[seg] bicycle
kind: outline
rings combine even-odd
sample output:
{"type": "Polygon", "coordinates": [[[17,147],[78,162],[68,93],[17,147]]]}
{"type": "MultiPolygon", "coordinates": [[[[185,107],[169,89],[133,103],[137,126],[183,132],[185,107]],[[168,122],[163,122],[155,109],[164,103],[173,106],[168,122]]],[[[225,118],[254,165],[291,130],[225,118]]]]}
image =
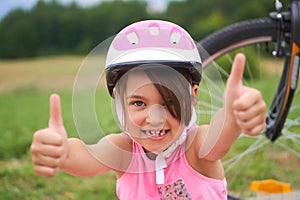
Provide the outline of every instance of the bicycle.
{"type": "MultiPolygon", "coordinates": [[[[233,166],[239,161],[250,154],[263,154],[269,147],[270,156],[262,159],[269,159],[268,166],[264,168],[268,171],[270,165],[279,165],[279,172],[282,165],[285,171],[288,164],[279,162],[284,162],[284,158],[278,158],[289,153],[288,163],[295,158],[300,162],[300,149],[297,144],[300,142],[300,129],[300,118],[296,115],[300,115],[297,105],[297,85],[299,73],[300,39],[300,0],[290,0],[287,11],[283,11],[283,7],[280,1],[276,0],[275,3],[276,10],[270,13],[269,17],[245,20],[228,26],[207,36],[198,42],[200,52],[208,52],[203,54],[203,69],[209,69],[211,66],[218,67],[222,76],[227,76],[228,72],[218,66],[223,66],[226,58],[232,59],[233,55],[240,51],[244,53],[251,52],[251,60],[255,55],[259,58],[266,58],[267,63],[272,61],[272,65],[276,64],[283,66],[282,71],[277,72],[278,76],[278,87],[264,91],[261,89],[263,94],[270,96],[267,92],[272,93],[275,96],[268,102],[269,110],[266,120],[267,125],[263,135],[255,139],[242,137],[238,140],[245,140],[232,148],[240,148],[247,142],[246,153],[238,153],[234,156],[229,156],[228,163],[224,162],[225,170],[228,180],[228,174],[234,178],[228,181],[234,182],[237,176],[229,173],[230,170],[242,172],[241,167],[233,166]],[[254,49],[259,51],[257,54],[253,54],[254,49]],[[279,151],[279,154],[275,154],[274,150],[279,151]]],[[[276,82],[273,66],[267,67],[262,64],[254,71],[263,70],[256,76],[264,79],[263,83],[269,78],[272,84],[276,82]]],[[[246,70],[248,73],[248,79],[244,79],[249,85],[253,84],[257,89],[258,85],[265,85],[258,82],[253,72],[249,72],[252,67],[247,62],[246,70]]],[[[300,188],[300,182],[294,178],[289,178],[289,181],[300,188]]],[[[288,179],[277,172],[273,172],[273,176],[278,179],[288,179]]],[[[240,196],[251,196],[253,193],[249,195],[244,190],[240,196]]],[[[257,179],[263,179],[262,175],[253,177],[257,179]]],[[[240,190],[240,187],[233,187],[233,190],[240,190]]],[[[203,104],[202,107],[207,107],[207,105],[203,104]]],[[[241,175],[246,177],[249,175],[241,175]]],[[[257,166],[257,170],[260,170],[257,166]]]]}

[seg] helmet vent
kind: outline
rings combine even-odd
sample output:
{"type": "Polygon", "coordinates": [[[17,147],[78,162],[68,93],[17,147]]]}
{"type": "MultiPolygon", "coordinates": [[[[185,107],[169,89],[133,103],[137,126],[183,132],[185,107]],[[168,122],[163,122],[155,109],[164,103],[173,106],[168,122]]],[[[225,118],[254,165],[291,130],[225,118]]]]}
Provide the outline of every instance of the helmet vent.
{"type": "Polygon", "coordinates": [[[132,33],[127,34],[127,40],[133,45],[135,45],[139,43],[139,40],[137,34],[134,32],[130,32],[132,33]]]}
{"type": "Polygon", "coordinates": [[[157,36],[159,33],[159,27],[155,26],[151,26],[150,28],[149,26],[149,33],[154,36],[157,36]]]}
{"type": "Polygon", "coordinates": [[[171,34],[170,41],[172,44],[178,44],[181,37],[181,34],[177,32],[174,32],[171,34]]]}

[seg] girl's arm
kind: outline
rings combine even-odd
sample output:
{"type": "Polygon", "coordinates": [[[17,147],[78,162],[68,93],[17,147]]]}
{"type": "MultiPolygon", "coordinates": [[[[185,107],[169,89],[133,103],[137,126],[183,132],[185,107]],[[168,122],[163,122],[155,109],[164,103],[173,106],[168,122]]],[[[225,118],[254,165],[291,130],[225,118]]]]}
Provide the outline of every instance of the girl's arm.
{"type": "Polygon", "coordinates": [[[105,173],[111,170],[110,168],[100,162],[94,157],[91,154],[87,148],[87,146],[79,139],[75,138],[71,138],[69,139],[68,140],[68,151],[66,159],[64,161],[60,167],[59,165],[59,169],[72,175],[77,176],[92,176],[105,173]]]}
{"type": "Polygon", "coordinates": [[[111,134],[104,137],[96,144],[92,145],[85,145],[80,139],[74,138],[68,139],[68,155],[66,159],[62,164],[60,169],[70,174],[77,176],[91,176],[105,173],[113,169],[116,172],[122,172],[126,170],[128,166],[131,159],[131,148],[130,140],[127,135],[122,133],[120,134],[111,134]]]}
{"type": "Polygon", "coordinates": [[[224,108],[216,112],[211,120],[211,124],[207,127],[204,135],[201,140],[202,142],[199,153],[199,158],[205,158],[209,160],[217,160],[226,155],[232,145],[239,136],[241,132],[251,136],[254,136],[258,134],[265,128],[266,108],[265,102],[263,101],[261,93],[255,89],[243,86],[242,82],[242,78],[245,62],[245,58],[243,54],[238,54],[235,59],[233,64],[231,73],[228,79],[224,97],[225,99],[224,108]]]}
{"type": "Polygon", "coordinates": [[[100,159],[96,159],[89,151],[86,145],[81,140],[74,138],[68,139],[63,123],[61,113],[60,99],[58,95],[51,95],[50,100],[50,114],[49,127],[36,132],[33,137],[33,141],[31,146],[32,160],[35,172],[44,176],[54,176],[58,170],[62,170],[73,175],[82,176],[89,176],[104,173],[112,169],[108,166],[112,163],[104,161],[113,159],[106,159],[109,158],[115,158],[112,166],[119,166],[122,161],[120,151],[116,152],[114,148],[110,148],[122,143],[123,138],[117,135],[107,136],[100,140],[96,147],[102,150],[100,159]],[[101,163],[101,158],[105,158],[101,163]]]}

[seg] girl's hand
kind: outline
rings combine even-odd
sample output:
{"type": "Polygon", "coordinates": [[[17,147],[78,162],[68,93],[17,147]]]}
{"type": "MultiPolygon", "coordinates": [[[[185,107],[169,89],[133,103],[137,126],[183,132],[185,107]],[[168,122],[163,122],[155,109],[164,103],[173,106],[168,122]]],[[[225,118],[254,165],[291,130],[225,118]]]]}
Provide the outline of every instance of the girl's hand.
{"type": "Polygon", "coordinates": [[[50,116],[48,128],[40,130],[34,133],[33,140],[31,146],[32,160],[34,167],[35,172],[41,175],[50,177],[55,175],[60,167],[66,159],[68,150],[67,145],[67,134],[64,127],[62,118],[61,113],[61,109],[60,98],[57,94],[52,94],[50,98],[50,116]]]}
{"type": "Polygon", "coordinates": [[[233,63],[231,73],[229,77],[227,82],[227,86],[225,92],[225,105],[226,115],[233,124],[244,133],[248,135],[253,136],[258,135],[265,128],[266,124],[266,105],[264,101],[260,92],[256,89],[243,86],[242,80],[245,64],[245,56],[242,54],[237,54],[233,63]]]}

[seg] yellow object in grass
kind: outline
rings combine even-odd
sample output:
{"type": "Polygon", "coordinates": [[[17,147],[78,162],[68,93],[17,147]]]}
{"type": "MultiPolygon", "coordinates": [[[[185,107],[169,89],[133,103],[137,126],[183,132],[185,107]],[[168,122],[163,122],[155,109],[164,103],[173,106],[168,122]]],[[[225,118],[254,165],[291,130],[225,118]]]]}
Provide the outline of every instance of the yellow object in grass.
{"type": "Polygon", "coordinates": [[[267,179],[269,180],[256,181],[252,181],[250,187],[251,190],[259,192],[270,193],[285,193],[292,192],[292,188],[291,184],[278,181],[271,179],[267,179]]]}

